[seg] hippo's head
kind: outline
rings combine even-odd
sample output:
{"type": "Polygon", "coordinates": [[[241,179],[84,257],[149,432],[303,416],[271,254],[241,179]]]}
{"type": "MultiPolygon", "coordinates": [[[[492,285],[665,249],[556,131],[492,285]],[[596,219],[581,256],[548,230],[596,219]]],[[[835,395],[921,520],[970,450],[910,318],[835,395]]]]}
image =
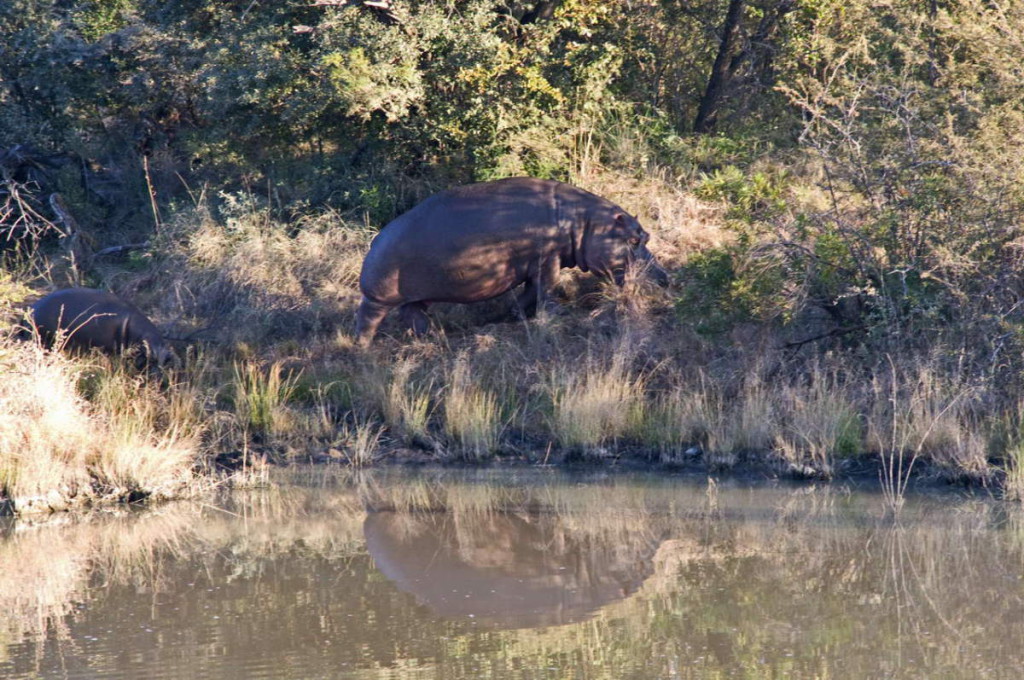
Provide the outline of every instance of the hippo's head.
{"type": "Polygon", "coordinates": [[[625,274],[630,265],[639,265],[642,271],[660,286],[667,287],[669,283],[669,275],[658,263],[646,246],[649,236],[636,218],[624,212],[616,211],[607,222],[596,224],[592,223],[587,231],[584,244],[585,269],[614,280],[617,285],[622,286],[625,280],[625,274]]]}
{"type": "Polygon", "coordinates": [[[153,344],[147,344],[147,350],[151,361],[155,362],[158,366],[166,366],[174,363],[177,357],[167,342],[162,339],[158,342],[153,344]]]}
{"type": "Polygon", "coordinates": [[[148,370],[155,374],[160,374],[165,370],[178,364],[178,358],[168,342],[162,336],[156,335],[143,338],[128,348],[127,351],[132,357],[137,370],[148,370]]]}

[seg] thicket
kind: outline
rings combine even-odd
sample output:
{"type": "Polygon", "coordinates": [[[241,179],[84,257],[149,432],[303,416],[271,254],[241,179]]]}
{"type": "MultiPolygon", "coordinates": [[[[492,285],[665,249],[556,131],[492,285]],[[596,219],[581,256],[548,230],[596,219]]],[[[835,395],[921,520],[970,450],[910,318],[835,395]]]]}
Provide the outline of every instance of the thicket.
{"type": "MultiPolygon", "coordinates": [[[[68,253],[44,275],[96,283],[118,282],[132,291],[175,290],[177,303],[154,302],[166,316],[206,321],[254,310],[274,328],[306,333],[332,329],[342,315],[327,299],[350,294],[364,235],[434,191],[465,182],[522,174],[572,181],[605,193],[637,212],[629,197],[643,196],[645,224],[675,250],[663,254],[675,272],[670,324],[698,335],[706,378],[726,386],[695,390],[730,403],[764,383],[809,394],[839,393],[862,438],[875,414],[891,426],[869,446],[892,451],[922,447],[949,413],[985,432],[984,443],[971,445],[973,466],[1012,461],[1022,439],[1022,216],[1024,212],[1024,8],[1014,3],[934,0],[465,0],[461,1],[347,0],[285,1],[11,0],[0,7],[0,223],[9,248],[68,253]],[[897,409],[863,405],[891,400],[909,404],[937,383],[947,397],[914,445],[897,442],[897,409]],[[671,209],[680,195],[702,203],[721,229],[714,239],[681,238],[671,209]],[[92,248],[150,241],[128,260],[94,259],[68,244],[72,230],[59,205],[64,205],[92,248]],[[186,305],[176,278],[186,268],[208,289],[186,305]],[[348,257],[344,264],[315,264],[314,244],[330,244],[348,257]],[[721,378],[721,359],[749,368],[754,382],[721,378]],[[240,261],[265,263],[263,272],[241,270],[240,261]],[[240,204],[265,221],[239,220],[240,204]]],[[[486,438],[453,402],[444,413],[468,448],[477,449],[498,431],[498,398],[461,378],[447,388],[468,403],[487,401],[486,438]]],[[[618,385],[653,392],[654,411],[672,412],[672,386],[640,378],[641,365],[622,365],[618,385]]],[[[773,445],[783,452],[806,448],[792,431],[773,445]]],[[[660,361],[676,355],[662,331],[660,361]]],[[[850,440],[848,425],[824,439],[850,440]]],[[[224,338],[238,342],[238,322],[224,338]]]]}

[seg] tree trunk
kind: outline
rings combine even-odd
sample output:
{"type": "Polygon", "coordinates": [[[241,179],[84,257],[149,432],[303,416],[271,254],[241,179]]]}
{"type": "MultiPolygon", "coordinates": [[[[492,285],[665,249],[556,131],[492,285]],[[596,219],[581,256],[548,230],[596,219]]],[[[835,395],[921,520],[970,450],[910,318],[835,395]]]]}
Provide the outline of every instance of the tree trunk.
{"type": "Polygon", "coordinates": [[[521,25],[550,20],[553,16],[555,11],[562,0],[541,0],[531,9],[525,13],[520,21],[521,25]]]}
{"type": "Polygon", "coordinates": [[[721,96],[731,77],[730,67],[734,50],[738,37],[740,24],[742,19],[745,0],[730,0],[724,25],[723,25],[721,42],[704,95],[701,100],[693,131],[700,133],[706,133],[712,130],[716,122],[721,96]]]}

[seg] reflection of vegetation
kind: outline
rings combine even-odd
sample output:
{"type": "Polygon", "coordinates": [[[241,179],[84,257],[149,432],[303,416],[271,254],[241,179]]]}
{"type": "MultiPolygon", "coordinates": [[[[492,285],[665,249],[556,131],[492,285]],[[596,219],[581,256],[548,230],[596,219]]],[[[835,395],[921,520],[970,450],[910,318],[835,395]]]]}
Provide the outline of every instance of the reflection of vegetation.
{"type": "Polygon", "coordinates": [[[977,677],[990,668],[1019,668],[1024,659],[1020,646],[1022,595],[1016,582],[1024,556],[1024,520],[1011,507],[962,501],[936,525],[934,505],[908,496],[899,526],[887,521],[876,497],[827,489],[748,488],[721,482],[715,486],[716,503],[710,506],[704,482],[648,477],[572,477],[535,471],[461,474],[448,471],[387,472],[338,477],[297,471],[291,485],[222,499],[216,507],[179,503],[148,512],[9,532],[0,549],[0,626],[8,642],[28,641],[0,658],[0,675],[14,668],[42,676],[62,662],[88,664],[93,645],[116,639],[117,652],[103,663],[129,663],[135,650],[150,664],[172,664],[183,674],[225,676],[241,662],[251,669],[276,667],[287,657],[297,677],[323,677],[344,668],[354,677],[526,678],[541,677],[638,678],[667,677],[977,677]],[[365,508],[382,509],[412,533],[428,525],[460,542],[466,560],[480,567],[502,557],[500,526],[533,524],[544,537],[650,562],[640,590],[608,604],[589,620],[560,626],[501,631],[485,630],[468,617],[440,620],[375,570],[363,540],[365,508]],[[652,537],[661,543],[652,558],[637,549],[652,537]],[[78,644],[95,630],[100,642],[78,644]]]}

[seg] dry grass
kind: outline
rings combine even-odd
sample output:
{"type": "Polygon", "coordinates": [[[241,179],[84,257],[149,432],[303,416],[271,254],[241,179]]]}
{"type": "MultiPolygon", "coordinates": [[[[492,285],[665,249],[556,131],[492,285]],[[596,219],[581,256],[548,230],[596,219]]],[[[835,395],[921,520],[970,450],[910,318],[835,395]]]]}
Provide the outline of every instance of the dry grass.
{"type": "Polygon", "coordinates": [[[805,379],[796,384],[785,385],[776,397],[778,410],[786,414],[785,423],[776,437],[776,452],[798,473],[833,477],[837,458],[847,457],[864,451],[858,406],[836,376],[816,367],[805,379]]]}
{"type": "Polygon", "coordinates": [[[82,367],[59,356],[45,352],[36,345],[5,340],[0,345],[0,453],[0,489],[6,497],[18,503],[25,499],[40,496],[54,490],[68,489],[88,483],[88,462],[96,442],[96,431],[102,426],[90,413],[88,405],[78,392],[76,386],[82,367]]]}
{"type": "Polygon", "coordinates": [[[92,501],[105,495],[120,498],[179,492],[191,481],[191,466],[197,454],[198,434],[185,428],[188,423],[169,420],[166,400],[146,378],[129,374],[120,362],[88,364],[45,351],[35,344],[0,339],[0,478],[0,495],[12,501],[16,512],[63,509],[73,502],[92,501]],[[84,397],[79,386],[94,395],[91,402],[84,397]]]}
{"type": "Polygon", "coordinates": [[[472,460],[480,460],[492,455],[497,448],[502,427],[500,406],[497,398],[494,394],[475,383],[467,355],[463,353],[455,358],[444,395],[444,429],[458,456],[472,460]]]}
{"type": "Polygon", "coordinates": [[[1005,476],[1003,488],[1004,498],[1020,502],[1024,500],[1024,402],[1018,402],[1010,412],[1004,415],[997,424],[993,437],[994,443],[1000,446],[1005,462],[1005,476]]]}
{"type": "Polygon", "coordinates": [[[777,419],[774,395],[762,378],[761,369],[756,367],[745,378],[738,394],[729,400],[724,398],[709,410],[714,417],[713,426],[709,433],[709,441],[706,456],[709,465],[716,468],[731,468],[737,463],[741,455],[762,453],[770,451],[775,440],[777,429],[777,419]]]}
{"type": "Polygon", "coordinates": [[[428,381],[415,380],[413,374],[418,362],[409,358],[402,358],[395,361],[391,369],[390,377],[383,385],[382,403],[384,416],[387,424],[411,442],[426,442],[430,440],[428,427],[431,413],[431,398],[432,384],[428,381]]]}
{"type": "Polygon", "coordinates": [[[950,377],[940,378],[929,362],[904,361],[905,365],[898,365],[890,358],[888,370],[875,375],[872,382],[872,404],[867,423],[868,442],[875,444],[883,464],[884,489],[889,507],[895,512],[900,512],[915,465],[922,459],[926,459],[955,476],[964,476],[970,479],[984,479],[988,474],[987,451],[987,435],[982,429],[975,414],[971,389],[957,385],[950,377]]]}
{"type": "Polygon", "coordinates": [[[1004,483],[1004,497],[1009,500],[1013,500],[1019,502],[1024,501],[1024,445],[1019,443],[1007,449],[1007,466],[1006,477],[1004,483]]]}
{"type": "Polygon", "coordinates": [[[354,423],[345,423],[341,426],[340,439],[347,462],[354,467],[363,467],[373,464],[378,457],[380,452],[382,438],[384,434],[384,428],[378,424],[368,419],[356,418],[354,423]]]}
{"type": "Polygon", "coordinates": [[[350,318],[351,308],[342,316],[337,301],[344,300],[347,307],[354,308],[362,256],[373,233],[364,227],[343,223],[337,214],[329,212],[300,220],[302,228],[273,219],[268,211],[250,197],[228,196],[222,221],[214,218],[205,206],[181,213],[166,230],[166,247],[173,264],[167,281],[161,282],[161,294],[152,301],[169,317],[197,318],[197,326],[212,323],[214,336],[224,343],[262,343],[275,339],[295,338],[322,326],[334,326],[350,318]]]}
{"type": "Polygon", "coordinates": [[[685,452],[695,448],[695,453],[710,450],[712,443],[718,440],[723,420],[723,413],[720,395],[712,386],[706,375],[701,374],[693,380],[675,386],[670,390],[649,398],[643,417],[635,426],[636,438],[644,444],[654,447],[659,451],[662,462],[671,463],[682,462],[685,452]]]}
{"type": "Polygon", "coordinates": [[[103,367],[93,375],[90,402],[93,408],[105,420],[108,437],[103,450],[92,462],[95,476],[104,484],[127,490],[158,487],[175,487],[188,481],[191,465],[196,456],[201,430],[195,410],[185,408],[182,402],[187,393],[172,392],[165,396],[149,378],[129,371],[122,362],[113,361],[109,368],[103,367]]]}
{"type": "Polygon", "coordinates": [[[265,371],[258,362],[248,361],[234,364],[234,402],[237,417],[244,431],[249,432],[261,437],[272,437],[291,430],[295,422],[295,417],[288,404],[294,394],[300,374],[293,371],[284,376],[282,362],[273,362],[265,371]]]}
{"type": "Polygon", "coordinates": [[[550,427],[553,435],[563,447],[589,455],[600,455],[607,452],[606,448],[628,432],[636,410],[642,408],[645,378],[633,371],[630,365],[631,354],[624,344],[619,344],[608,357],[591,356],[574,366],[570,363],[552,366],[548,386],[552,409],[550,427]]]}

